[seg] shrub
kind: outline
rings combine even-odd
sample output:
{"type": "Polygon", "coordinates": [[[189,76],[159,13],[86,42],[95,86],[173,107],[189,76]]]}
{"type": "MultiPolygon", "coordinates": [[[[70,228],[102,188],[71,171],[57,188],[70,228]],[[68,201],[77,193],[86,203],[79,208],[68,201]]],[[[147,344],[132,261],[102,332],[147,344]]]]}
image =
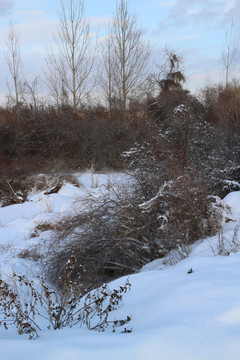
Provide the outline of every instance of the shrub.
{"type": "Polygon", "coordinates": [[[136,180],[134,194],[136,200],[142,212],[141,216],[146,218],[146,222],[150,224],[149,229],[148,241],[157,249],[156,254],[160,256],[181,245],[188,245],[201,238],[208,236],[217,232],[220,226],[221,214],[221,209],[211,204],[214,199],[211,195],[219,194],[214,188],[221,174],[220,157],[217,153],[218,147],[216,146],[218,139],[215,135],[215,129],[204,119],[204,107],[195,99],[186,92],[181,91],[176,93],[172,92],[161,94],[149,109],[154,122],[150,123],[149,130],[146,134],[145,141],[124,153],[130,170],[136,180]],[[163,111],[166,107],[167,111],[163,111]]]}
{"type": "Polygon", "coordinates": [[[212,198],[208,196],[204,182],[200,179],[189,173],[167,181],[160,187],[158,193],[151,199],[139,205],[142,210],[150,214],[151,218],[155,218],[156,226],[156,239],[164,249],[169,251],[179,245],[188,245],[199,239],[215,234],[220,229],[221,212],[220,208],[214,207],[212,198]]]}
{"type": "Polygon", "coordinates": [[[39,278],[39,285],[29,280],[23,275],[13,274],[13,283],[11,286],[0,278],[0,314],[1,318],[0,323],[7,330],[10,325],[15,325],[19,334],[29,334],[29,339],[37,339],[41,330],[39,323],[41,318],[45,319],[48,329],[60,329],[67,326],[80,325],[85,325],[90,329],[103,331],[111,324],[114,332],[117,326],[122,326],[126,324],[130,321],[130,315],[125,318],[127,319],[111,320],[108,315],[116,309],[123,302],[123,294],[129,290],[131,286],[128,279],[124,285],[116,289],[110,289],[106,284],[96,290],[88,293],[84,298],[81,293],[81,279],[80,274],[74,281],[70,281],[71,274],[75,267],[76,261],[75,252],[73,248],[71,256],[66,265],[64,277],[61,278],[62,286],[62,290],[60,293],[49,287],[42,277],[39,278]]]}
{"type": "MultiPolygon", "coordinates": [[[[112,185],[98,197],[90,195],[84,201],[80,202],[81,213],[71,216],[67,216],[57,223],[52,236],[44,265],[50,280],[61,288],[61,283],[58,279],[63,276],[65,264],[71,253],[71,247],[74,246],[76,250],[76,268],[72,274],[72,281],[78,276],[79,269],[84,268],[86,273],[82,279],[86,289],[92,288],[117,277],[138,271],[143,265],[157,258],[164,256],[173,249],[186,247],[199,239],[216,233],[220,227],[221,209],[213,204],[213,199],[208,196],[206,184],[194,174],[186,173],[163,183],[152,198],[147,197],[142,194],[143,187],[140,187],[135,183],[127,188],[123,186],[117,189],[116,185],[112,185]]],[[[154,177],[154,187],[157,181],[154,177]]]]}
{"type": "Polygon", "coordinates": [[[226,86],[220,85],[222,84],[204,88],[201,93],[202,101],[206,110],[206,120],[211,126],[213,135],[211,141],[212,150],[209,155],[208,166],[209,175],[212,179],[214,193],[218,195],[222,198],[227,195],[230,191],[239,190],[240,186],[240,166],[239,161],[240,149],[239,145],[240,141],[239,120],[240,120],[240,84],[234,81],[226,86]]]}
{"type": "Polygon", "coordinates": [[[27,195],[32,191],[42,191],[44,190],[49,193],[54,191],[57,192],[66,181],[78,186],[78,182],[75,176],[67,174],[61,173],[62,174],[55,173],[32,175],[27,174],[23,174],[22,171],[16,171],[12,174],[0,176],[0,200],[3,206],[5,206],[18,203],[22,203],[27,200],[27,195]]]}
{"type": "Polygon", "coordinates": [[[25,175],[29,174],[43,172],[47,172],[54,167],[57,171],[61,170],[84,169],[89,168],[93,164],[96,169],[110,168],[113,169],[121,169],[123,165],[120,155],[124,150],[132,145],[137,134],[141,124],[128,126],[115,118],[110,121],[106,111],[102,111],[104,116],[99,118],[97,115],[98,109],[85,108],[82,112],[84,116],[80,119],[75,117],[71,107],[63,107],[58,109],[51,106],[42,106],[34,107],[22,105],[19,109],[19,122],[14,119],[14,110],[4,111],[0,112],[0,165],[4,171],[13,164],[13,169],[21,170],[25,175]]]}
{"type": "Polygon", "coordinates": [[[73,273],[73,279],[78,275],[77,269],[83,266],[86,272],[83,280],[87,286],[95,287],[114,278],[137,271],[143,265],[153,259],[151,246],[148,242],[147,234],[150,230],[146,221],[146,216],[142,217],[140,208],[136,204],[134,199],[130,193],[126,188],[122,188],[117,191],[115,187],[111,185],[110,189],[98,197],[90,196],[86,199],[85,203],[81,202],[81,212],[73,216],[68,216],[56,224],[55,231],[49,244],[48,255],[45,264],[46,271],[51,281],[61,286],[61,282],[58,279],[62,277],[66,261],[69,257],[73,245],[76,249],[77,268],[73,273]]]}

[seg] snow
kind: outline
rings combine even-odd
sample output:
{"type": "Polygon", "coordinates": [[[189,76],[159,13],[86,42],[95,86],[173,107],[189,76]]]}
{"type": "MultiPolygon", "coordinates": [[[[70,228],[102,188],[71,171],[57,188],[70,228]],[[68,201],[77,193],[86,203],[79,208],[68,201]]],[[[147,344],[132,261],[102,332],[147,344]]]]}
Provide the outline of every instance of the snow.
{"type": "Polygon", "coordinates": [[[227,195],[224,200],[225,200],[226,204],[231,208],[231,212],[233,216],[234,216],[236,220],[239,220],[240,216],[240,191],[236,191],[227,195]]]}
{"type": "MultiPolygon", "coordinates": [[[[114,333],[109,329],[102,333],[76,327],[59,330],[43,330],[37,340],[30,341],[26,335],[19,336],[13,327],[6,331],[0,327],[0,360],[96,360],[209,360],[238,360],[240,352],[240,253],[237,247],[227,256],[218,256],[219,236],[216,236],[200,241],[193,245],[188,257],[171,266],[167,266],[161,259],[146,265],[138,274],[130,275],[131,291],[124,294],[124,303],[115,313],[116,318],[122,318],[130,314],[131,320],[127,327],[132,329],[132,333],[121,333],[121,329],[114,333]],[[191,268],[193,273],[187,273],[191,268]]],[[[79,207],[79,198],[85,197],[91,192],[97,196],[102,191],[106,191],[103,185],[116,180],[124,181],[127,177],[123,174],[115,175],[85,173],[79,177],[80,188],[66,183],[57,194],[46,195],[42,192],[30,195],[26,203],[0,208],[0,256],[1,272],[4,277],[10,274],[14,269],[20,273],[28,271],[34,275],[39,269],[38,264],[18,257],[20,251],[36,245],[44,251],[44,243],[48,235],[48,231],[30,237],[36,225],[47,220],[52,220],[63,214],[77,211],[79,207]]],[[[240,220],[240,192],[236,191],[229,194],[224,200],[231,209],[231,221],[223,225],[223,236],[229,246],[233,238],[234,231],[240,220]]],[[[125,283],[126,278],[121,278],[109,285],[114,287],[125,283]]],[[[237,233],[236,244],[240,241],[237,233]]]]}

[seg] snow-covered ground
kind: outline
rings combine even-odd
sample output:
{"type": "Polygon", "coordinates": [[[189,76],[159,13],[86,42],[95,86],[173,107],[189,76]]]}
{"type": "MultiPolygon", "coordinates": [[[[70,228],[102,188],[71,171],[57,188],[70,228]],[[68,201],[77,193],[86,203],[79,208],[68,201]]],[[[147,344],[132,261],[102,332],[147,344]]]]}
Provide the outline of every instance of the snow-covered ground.
{"type": "MultiPolygon", "coordinates": [[[[0,328],[0,360],[121,360],[236,360],[240,358],[240,235],[236,233],[236,227],[240,222],[240,192],[233,192],[224,199],[231,209],[230,221],[224,225],[223,234],[200,241],[193,246],[189,256],[172,266],[165,266],[161,259],[147,265],[137,274],[129,276],[132,290],[124,295],[124,304],[115,312],[116,319],[131,315],[131,321],[128,326],[132,333],[111,332],[110,328],[103,332],[96,332],[83,328],[76,327],[59,330],[43,330],[37,340],[30,341],[26,335],[18,336],[14,327],[7,330],[0,328]],[[230,256],[217,255],[223,242],[230,256]]],[[[66,183],[57,194],[44,195],[44,192],[31,194],[27,203],[0,208],[0,255],[1,273],[4,278],[13,271],[35,275],[39,269],[37,264],[19,256],[25,250],[34,246],[42,252],[49,232],[34,233],[36,226],[44,221],[54,219],[62,214],[76,211],[80,204],[76,199],[94,191],[97,197],[103,184],[109,181],[108,175],[86,173],[80,177],[80,188],[66,183]]],[[[125,278],[115,280],[111,286],[124,284],[125,278]]],[[[121,180],[126,178],[121,174],[115,176],[121,180]]],[[[110,181],[115,177],[112,174],[110,181]]]]}

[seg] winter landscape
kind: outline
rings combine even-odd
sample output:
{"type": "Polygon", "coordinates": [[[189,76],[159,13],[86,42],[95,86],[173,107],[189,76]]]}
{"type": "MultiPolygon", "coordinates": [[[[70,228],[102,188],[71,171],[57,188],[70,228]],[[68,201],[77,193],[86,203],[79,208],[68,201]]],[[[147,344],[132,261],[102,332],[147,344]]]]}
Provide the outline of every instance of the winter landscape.
{"type": "Polygon", "coordinates": [[[239,79],[240,9],[238,1],[207,1],[120,0],[116,1],[52,0],[5,0],[0,2],[1,30],[0,43],[4,60],[0,73],[7,74],[7,87],[0,82],[0,360],[238,360],[240,351],[240,86],[239,79]]]}
{"type": "MultiPolygon", "coordinates": [[[[69,357],[73,359],[194,359],[237,359],[239,352],[240,300],[239,271],[240,251],[240,236],[235,230],[239,228],[240,212],[240,191],[228,194],[223,202],[229,207],[223,218],[232,220],[223,224],[222,241],[218,235],[201,240],[188,248],[188,256],[173,265],[164,264],[164,258],[152,262],[146,265],[136,274],[128,276],[132,288],[124,295],[122,305],[110,315],[117,319],[130,316],[132,321],[113,332],[110,325],[103,333],[76,325],[71,328],[65,328],[58,330],[46,330],[44,320],[39,319],[42,329],[37,340],[29,340],[27,334],[18,335],[15,328],[10,326],[8,330],[1,328],[1,360],[22,359],[65,359],[69,357]],[[123,332],[125,327],[132,332],[123,332]]],[[[41,267],[40,262],[19,256],[26,251],[36,248],[44,250],[47,245],[48,231],[40,232],[37,237],[31,238],[31,234],[38,224],[54,219],[67,212],[74,212],[81,202],[80,198],[85,197],[92,193],[96,196],[100,196],[106,183],[127,180],[126,176],[114,174],[108,175],[87,173],[78,176],[79,187],[65,182],[58,194],[46,195],[42,192],[32,192],[25,203],[7,206],[0,209],[1,225],[1,274],[3,279],[8,279],[13,272],[24,274],[34,280],[41,267]],[[98,188],[94,187],[98,180],[98,188]]],[[[110,288],[125,284],[126,278],[121,278],[110,284],[110,288]]],[[[173,253],[170,257],[174,260],[177,255],[173,253]]]]}

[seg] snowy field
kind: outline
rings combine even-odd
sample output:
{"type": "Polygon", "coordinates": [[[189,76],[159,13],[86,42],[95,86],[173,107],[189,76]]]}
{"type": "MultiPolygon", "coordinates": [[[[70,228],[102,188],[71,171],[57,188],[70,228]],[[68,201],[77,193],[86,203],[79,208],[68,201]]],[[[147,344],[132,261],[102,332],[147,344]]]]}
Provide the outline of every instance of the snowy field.
{"type": "MultiPolygon", "coordinates": [[[[61,330],[42,330],[37,340],[29,341],[27,335],[18,335],[13,327],[7,331],[0,327],[0,360],[133,360],[236,360],[240,358],[240,231],[234,238],[234,231],[240,222],[240,192],[235,192],[228,195],[224,200],[231,208],[230,221],[224,224],[222,237],[217,236],[200,241],[192,247],[189,256],[172,266],[163,265],[163,260],[157,260],[147,265],[137,274],[129,276],[132,290],[124,295],[124,303],[115,313],[116,318],[131,316],[131,321],[128,326],[132,333],[112,332],[110,328],[103,332],[90,331],[85,328],[74,327],[61,330]],[[218,255],[221,245],[219,240],[224,240],[224,245],[230,256],[218,255]]],[[[2,277],[6,278],[14,271],[35,277],[39,269],[38,263],[19,257],[25,250],[35,246],[43,253],[49,232],[37,233],[33,236],[34,230],[38,224],[46,220],[55,219],[62,214],[73,213],[79,210],[79,197],[85,197],[90,191],[99,196],[101,190],[106,191],[101,185],[118,180],[127,181],[124,175],[94,175],[87,173],[79,177],[80,188],[66,183],[57,194],[45,195],[34,190],[25,203],[0,208],[0,260],[2,277]]],[[[124,284],[125,278],[115,280],[113,286],[124,284]]]]}

